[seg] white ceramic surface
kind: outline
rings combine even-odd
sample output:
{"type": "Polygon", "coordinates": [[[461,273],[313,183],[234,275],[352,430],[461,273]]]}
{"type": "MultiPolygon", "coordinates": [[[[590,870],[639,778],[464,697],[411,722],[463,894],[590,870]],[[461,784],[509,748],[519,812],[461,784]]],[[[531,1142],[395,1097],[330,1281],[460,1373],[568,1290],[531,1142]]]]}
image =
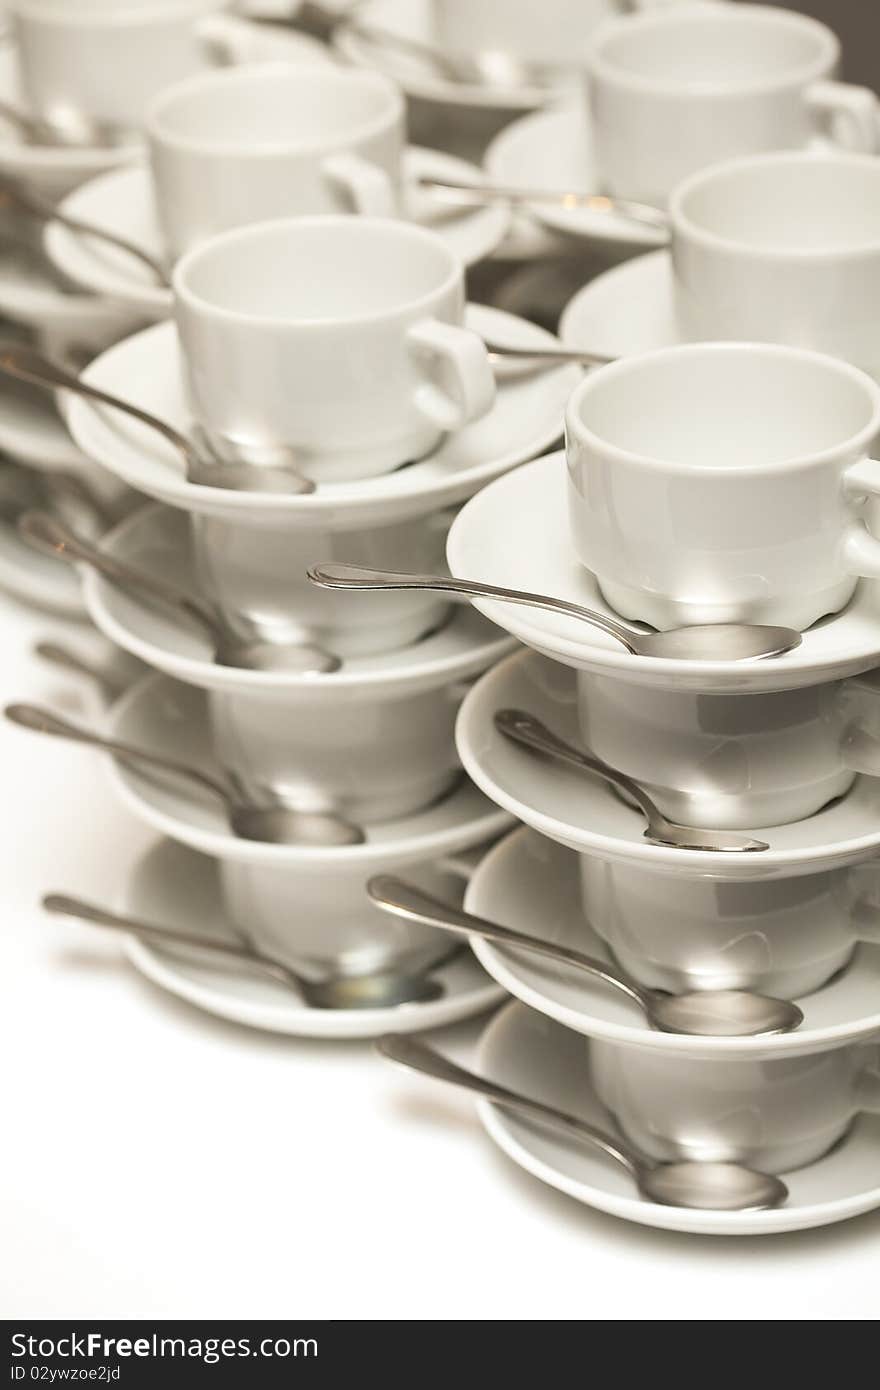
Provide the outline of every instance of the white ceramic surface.
{"type": "MultiPolygon", "coordinates": [[[[154,432],[109,411],[100,412],[87,403],[73,400],[64,405],[72,435],[85,453],[145,494],[191,512],[222,517],[304,525],[333,517],[339,525],[389,524],[409,516],[419,516],[473,494],[484,483],[552,445],[561,432],[565,401],[581,374],[577,366],[565,367],[499,380],[494,408],[480,421],[449,437],[430,458],[382,478],[322,487],[310,496],[267,499],[259,494],[234,493],[187,483],[176,455],[154,432]]],[[[185,397],[178,339],[172,324],[162,324],[128,339],[89,365],[85,379],[125,398],[185,430],[193,419],[185,397]]],[[[549,346],[554,342],[548,333],[525,321],[482,306],[467,306],[466,322],[474,331],[519,346],[549,346]]]]}
{"type": "Polygon", "coordinates": [[[667,249],[638,256],[599,275],[577,291],[562,311],[559,323],[559,335],[566,345],[589,350],[603,356],[624,357],[680,344],[688,341],[677,318],[671,257],[667,249]]]}
{"type": "MultiPolygon", "coordinates": [[[[862,1115],[835,1150],[816,1162],[785,1176],[790,1198],[782,1208],[760,1212],[720,1213],[684,1209],[650,1203],[639,1196],[630,1178],[615,1164],[557,1134],[506,1112],[487,1102],[479,1102],[478,1113],[491,1138],[509,1158],[538,1179],[596,1209],[647,1226],[688,1233],[747,1236],[791,1232],[847,1220],[880,1206],[880,1187],[877,1183],[877,1147],[880,1142],[880,1119],[862,1115]]],[[[610,1125],[609,1115],[582,1075],[584,1043],[577,1035],[515,1003],[488,1024],[480,1046],[479,1066],[490,1076],[513,1088],[540,1098],[602,1127],[610,1125]]]]}
{"type": "Polygon", "coordinates": [[[298,469],[316,482],[356,480],[378,476],[429,454],[446,434],[486,415],[494,402],[495,380],[482,340],[464,325],[465,290],[462,264],[435,234],[400,221],[364,217],[328,216],[261,223],[219,235],[188,253],[176,266],[173,279],[175,309],[194,412],[220,450],[229,445],[293,448],[298,469]]]}
{"type": "Polygon", "coordinates": [[[86,613],[78,577],[65,565],[51,557],[39,553],[22,541],[14,528],[0,519],[0,588],[25,605],[67,618],[85,619],[86,613]]]}
{"type": "MultiPolygon", "coordinates": [[[[587,53],[594,31],[606,20],[625,11],[628,6],[620,0],[546,0],[540,6],[529,0],[457,0],[432,0],[433,36],[439,47],[451,53],[475,54],[490,55],[494,53],[509,54],[527,62],[572,67],[587,53]]],[[[658,0],[633,0],[632,9],[651,9],[658,0]]],[[[676,0],[659,0],[660,4],[672,3],[676,0]]]]}
{"type": "MultiPolygon", "coordinates": [[[[801,646],[778,658],[755,662],[698,662],[631,656],[619,643],[578,620],[496,602],[479,601],[476,606],[500,626],[531,647],[571,667],[611,674],[639,684],[704,693],[754,692],[790,689],[833,681],[880,665],[880,592],[875,581],[862,581],[845,610],[805,631],[801,646]]],[[[564,598],[615,617],[601,596],[594,576],[577,561],[570,540],[566,500],[565,458],[556,453],[532,462],[481,491],[460,513],[450,530],[447,555],[451,572],[462,577],[564,598]]]]}
{"type": "MultiPolygon", "coordinates": [[[[465,780],[443,800],[417,815],[368,827],[365,842],[345,849],[273,845],[234,837],[218,801],[187,784],[132,771],[114,764],[114,779],[125,802],[139,819],[175,841],[234,863],[317,878],[331,893],[336,873],[358,868],[365,879],[393,860],[401,868],[406,864],[452,855],[497,836],[511,820],[465,780]]],[[[213,765],[204,692],[155,676],[139,683],[114,706],[109,719],[109,733],[209,769],[213,765]]]]}
{"type": "MultiPolygon", "coordinates": [[[[248,696],[283,696],[295,705],[315,702],[315,679],[281,672],[263,672],[216,665],[204,636],[190,626],[121,592],[92,573],[84,575],[86,597],[94,622],[110,639],[154,669],[205,690],[248,696]]],[[[466,604],[453,609],[447,622],[420,641],[399,650],[345,661],[341,669],[320,681],[321,707],[352,710],[363,701],[400,698],[447,683],[466,681],[512,650],[513,640],[466,604]]],[[[187,519],[183,513],[156,506],[147,508],[123,523],[102,542],[112,554],[193,593],[197,586],[190,549],[187,519]]]]}
{"type": "Polygon", "coordinates": [[[609,23],[597,34],[587,59],[588,89],[597,162],[606,191],[661,206],[679,181],[699,169],[734,156],[785,148],[806,149],[820,137],[871,154],[878,144],[878,101],[870,90],[833,81],[840,57],[840,44],[833,32],[815,20],[770,6],[691,4],[662,13],[630,17],[609,23]]]}
{"type": "MultiPolygon", "coordinates": [[[[451,209],[438,203],[432,208],[429,195],[417,193],[416,181],[420,176],[478,182],[480,172],[471,164],[438,151],[409,147],[403,151],[404,201],[410,218],[430,227],[467,266],[490,255],[503,239],[511,217],[504,206],[451,209]]],[[[61,271],[74,282],[137,310],[147,319],[169,318],[174,304],[170,290],[157,285],[148,268],[106,243],[80,236],[54,221],[45,228],[46,252],[61,271]]],[[[109,173],[79,186],[64,202],[65,211],[111,233],[127,239],[161,259],[165,251],[151,178],[146,168],[137,165],[109,173]]]]}
{"type": "Polygon", "coordinates": [[[670,203],[675,314],[686,337],[761,340],[817,349],[842,358],[880,378],[880,336],[872,306],[880,269],[880,166],[872,154],[775,154],[735,161],[705,170],[677,187],[670,203]]]}
{"type": "Polygon", "coordinates": [[[288,216],[352,212],[381,217],[396,217],[401,209],[402,183],[401,162],[405,140],[404,100],[395,84],[378,74],[330,67],[305,70],[294,64],[275,63],[222,70],[165,87],[148,109],[146,127],[158,215],[170,252],[175,258],[214,235],[240,226],[288,216]]]}
{"type": "Polygon", "coordinates": [[[607,783],[589,774],[537,756],[498,733],[492,721],[497,710],[518,707],[533,714],[564,739],[578,745],[575,678],[569,669],[528,652],[510,657],[481,679],[463,702],[456,733],[459,754],[470,777],[488,796],[534,829],[564,845],[622,865],[634,865],[687,877],[696,875],[736,881],[775,879],[819,873],[868,861],[880,850],[880,783],[874,778],[858,778],[850,793],[809,818],[784,826],[750,827],[753,835],[769,844],[769,850],[748,853],[690,850],[652,844],[645,839],[645,817],[618,797],[607,783]]]}
{"type": "MultiPolygon", "coordinates": [[[[488,979],[469,953],[440,968],[435,976],[446,987],[442,999],[378,1010],[325,1010],[308,1007],[280,983],[217,961],[217,956],[192,950],[170,949],[132,937],[127,942],[128,955],[136,968],[162,989],[216,1017],[282,1035],[316,1038],[367,1038],[391,1032],[408,1032],[448,1025],[496,1005],[502,992],[488,979]]],[[[236,936],[236,930],[225,915],[215,863],[207,857],[164,840],[149,850],[136,865],[124,894],[123,911],[163,924],[236,936]]]]}
{"type": "Polygon", "coordinates": [[[801,630],[846,605],[859,577],[880,578],[880,543],[867,532],[863,518],[865,501],[880,493],[880,465],[870,458],[880,432],[880,390],[869,376],[831,357],[771,344],[693,344],[616,362],[592,372],[571,397],[565,416],[573,549],[595,574],[605,598],[620,615],[662,628],[717,622],[778,623],[801,630]]]}
{"type": "Polygon", "coordinates": [[[466,894],[466,908],[479,916],[619,964],[645,984],[674,992],[710,985],[771,991],[777,997],[795,997],[805,1017],[798,1030],[773,1037],[703,1038],[652,1029],[642,1009],[625,995],[576,969],[529,952],[472,938],[472,947],[490,974],[516,998],[575,1032],[669,1054],[703,1058],[746,1057],[753,1059],[807,1055],[874,1037],[880,1028],[880,953],[877,861],[829,873],[754,883],[672,875],[580,855],[531,830],[520,827],[489,852],[477,868],[466,894]],[[838,972],[807,995],[797,985],[813,986],[832,971],[838,972]],[[583,882],[590,890],[582,901],[583,882]]]}
{"type": "Polygon", "coordinates": [[[880,776],[880,673],[792,691],[753,695],[710,695],[652,690],[611,677],[578,672],[578,720],[584,743],[599,757],[643,784],[666,815],[682,824],[733,829],[790,822],[810,815],[851,787],[856,773],[880,776]]]}
{"type": "Polygon", "coordinates": [[[780,1173],[798,1169],[821,1158],[844,1136],[859,1113],[880,1114],[880,1073],[877,1043],[857,1044],[797,1058],[703,1060],[685,1056],[661,1057],[649,1051],[595,1039],[589,1045],[589,1066],[593,1089],[637,1148],[657,1162],[692,1161],[739,1162],[763,1172],[780,1173]]]}

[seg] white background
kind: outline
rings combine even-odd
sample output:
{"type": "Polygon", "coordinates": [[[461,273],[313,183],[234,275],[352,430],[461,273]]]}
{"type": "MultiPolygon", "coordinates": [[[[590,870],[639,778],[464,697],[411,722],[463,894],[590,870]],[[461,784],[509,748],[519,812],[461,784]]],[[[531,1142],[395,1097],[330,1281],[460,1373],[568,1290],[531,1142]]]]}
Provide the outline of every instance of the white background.
{"type": "MultiPolygon", "coordinates": [[[[0,1317],[40,1318],[625,1319],[864,1319],[876,1317],[880,1212],[820,1231],[745,1240],[701,1238],[644,1229],[592,1212],[524,1174],[490,1146],[468,1098],[382,1063],[366,1044],[306,1042],[264,1035],[215,1020],[165,995],[134,973],[110,933],[42,916],[37,903],[46,890],[69,890],[109,904],[149,836],[114,801],[98,755],[0,723],[0,902],[0,1058],[4,1128],[0,1156],[0,1317]]],[[[85,687],[37,662],[28,652],[33,639],[64,628],[0,601],[4,699],[39,697],[74,715],[89,711],[85,687]]],[[[480,1022],[436,1034],[437,1040],[465,1060],[480,1022]]]]}

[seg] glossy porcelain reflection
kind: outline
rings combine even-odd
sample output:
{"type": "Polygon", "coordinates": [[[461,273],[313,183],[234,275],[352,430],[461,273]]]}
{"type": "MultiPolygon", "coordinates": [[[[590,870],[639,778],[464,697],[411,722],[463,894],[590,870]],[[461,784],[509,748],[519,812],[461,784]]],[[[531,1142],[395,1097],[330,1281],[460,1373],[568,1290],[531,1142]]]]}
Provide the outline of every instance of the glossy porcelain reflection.
{"type": "Polygon", "coordinates": [[[465,298],[462,263],[437,235],[402,222],[340,216],[263,223],[216,237],[183,257],[174,274],[176,313],[195,413],[221,448],[230,442],[293,447],[300,471],[320,482],[362,478],[388,472],[429,452],[444,435],[487,413],[494,400],[494,378],[482,340],[462,326],[465,298]]]}
{"type": "Polygon", "coordinates": [[[598,163],[608,192],[662,205],[680,179],[721,160],[771,150],[807,147],[818,134],[840,140],[844,147],[871,152],[877,147],[877,98],[868,90],[832,81],[841,53],[836,35],[817,21],[768,6],[694,4],[654,15],[630,17],[606,25],[596,37],[588,61],[588,94],[598,163]]]}
{"type": "Polygon", "coordinates": [[[730,880],[721,882],[699,874],[670,876],[635,865],[623,865],[584,854],[578,856],[584,919],[606,943],[617,960],[632,977],[648,987],[676,993],[702,989],[743,989],[794,1000],[818,989],[849,963],[858,941],[880,942],[880,908],[877,903],[878,871],[874,864],[759,882],[730,880]]]}
{"type": "Polygon", "coordinates": [[[670,203],[675,314],[687,338],[732,338],[771,341],[826,351],[880,376],[880,338],[873,309],[874,291],[880,271],[880,173],[876,157],[849,154],[774,154],[729,162],[694,176],[675,190],[670,203]]]}
{"type": "Polygon", "coordinates": [[[707,827],[746,829],[795,821],[812,814],[848,790],[858,772],[880,776],[880,673],[832,684],[759,695],[693,694],[679,690],[656,691],[595,673],[578,672],[579,723],[584,742],[598,756],[643,784],[666,815],[679,823],[707,827]]]}
{"type": "Polygon", "coordinates": [[[577,557],[595,573],[605,599],[620,615],[660,628],[717,622],[778,623],[801,630],[849,602],[859,576],[880,577],[880,543],[869,535],[860,516],[866,498],[880,492],[880,465],[869,458],[880,429],[880,390],[867,375],[830,357],[766,344],[710,344],[682,346],[620,361],[591,373],[574,393],[565,412],[571,530],[577,557]]]}
{"type": "MultiPolygon", "coordinates": [[[[537,6],[533,0],[457,0],[430,0],[435,41],[450,52],[491,54],[495,52],[508,53],[524,60],[547,64],[574,65],[581,59],[596,27],[604,21],[625,11],[625,0],[549,0],[537,6]]],[[[650,9],[658,0],[634,0],[633,9],[650,9]]],[[[660,3],[676,3],[676,0],[660,0],[660,3]]]]}
{"type": "Polygon", "coordinates": [[[402,151],[405,140],[404,106],[398,87],[378,74],[273,63],[202,75],[163,91],[150,110],[146,124],[158,214],[170,250],[177,256],[215,234],[239,226],[293,215],[356,212],[389,218],[400,213],[402,151]]]}
{"type": "Polygon", "coordinates": [[[298,527],[244,524],[201,515],[190,516],[193,561],[200,589],[214,601],[232,629],[245,635],[255,632],[268,640],[311,641],[347,658],[406,647],[443,622],[449,605],[436,595],[420,593],[357,595],[322,589],[307,581],[307,568],[332,558],[382,568],[409,571],[442,566],[449,514],[443,512],[395,524],[338,530],[329,522],[298,527]]]}
{"type": "Polygon", "coordinates": [[[859,1111],[880,1112],[880,1074],[876,1044],[845,1047],[807,1057],[757,1061],[743,1059],[712,1061],[656,1055],[645,1050],[593,1039],[589,1051],[590,1074],[597,1092],[627,1137],[656,1160],[738,1161],[762,1171],[778,1173],[801,1167],[825,1154],[846,1132],[859,1111]]]}
{"type": "Polygon", "coordinates": [[[48,118],[71,112],[124,125],[138,125],[151,98],[166,85],[208,66],[206,20],[214,13],[230,8],[229,0],[13,0],[9,5],[19,52],[22,85],[30,107],[48,118]]]}
{"type": "Polygon", "coordinates": [[[453,737],[456,713],[467,686],[456,683],[395,697],[353,691],[349,703],[325,702],[315,688],[293,699],[290,692],[258,694],[215,692],[208,694],[209,715],[218,763],[252,803],[276,798],[300,809],[335,812],[358,826],[396,818],[424,808],[447,792],[461,774],[453,737]]]}

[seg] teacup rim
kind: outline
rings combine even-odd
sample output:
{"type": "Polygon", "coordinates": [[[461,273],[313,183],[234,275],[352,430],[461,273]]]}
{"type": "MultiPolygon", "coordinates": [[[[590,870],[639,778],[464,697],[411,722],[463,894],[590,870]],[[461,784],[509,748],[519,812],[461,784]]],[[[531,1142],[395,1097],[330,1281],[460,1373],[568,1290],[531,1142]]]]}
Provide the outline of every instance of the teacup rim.
{"type": "Polygon", "coordinates": [[[250,328],[263,327],[279,332],[363,326],[392,322],[403,316],[415,314],[431,317],[437,299],[461,287],[464,296],[464,268],[454,253],[441,238],[429,229],[401,219],[337,214],[271,219],[220,233],[193,247],[180,258],[175,267],[172,278],[172,287],[177,309],[182,304],[191,312],[224,324],[250,328]],[[215,250],[228,247],[283,227],[293,231],[330,227],[356,233],[359,228],[383,228],[395,235],[420,240],[446,259],[447,273],[443,281],[417,297],[386,310],[326,317],[277,318],[220,307],[199,296],[185,283],[194,263],[215,250]]]}
{"type": "Polygon", "coordinates": [[[381,132],[391,119],[405,123],[405,108],[402,93],[395,83],[381,73],[357,69],[350,70],[328,66],[309,68],[286,59],[271,59],[266,61],[192,75],[158,92],[148,107],[144,121],[144,131],[151,144],[212,159],[246,156],[250,159],[276,158],[280,155],[302,155],[330,151],[339,144],[338,138],[316,138],[294,142],[288,139],[251,145],[210,141],[162,129],[160,123],[165,108],[180,97],[253,79],[295,74],[297,83],[341,82],[357,81],[378,91],[382,88],[389,99],[388,108],[368,122],[364,121],[359,129],[359,138],[368,138],[381,132]]]}
{"type": "Polygon", "coordinates": [[[745,171],[782,165],[854,167],[880,175],[880,161],[876,155],[840,149],[824,151],[802,150],[781,150],[741,156],[702,168],[681,181],[670,194],[668,209],[672,233],[672,253],[674,258],[676,239],[698,243],[707,248],[754,260],[814,264],[821,261],[834,262],[860,259],[868,255],[880,255],[880,231],[873,240],[835,248],[791,248],[756,246],[710,230],[695,222],[683,206],[694,191],[725,177],[745,171]]]}
{"type": "Polygon", "coordinates": [[[770,475],[795,471],[828,462],[841,453],[857,452],[859,457],[867,457],[872,442],[880,435],[880,386],[864,372],[841,359],[823,353],[769,342],[722,340],[681,344],[632,355],[601,366],[586,374],[570,396],[565,414],[565,452],[568,457],[573,435],[579,444],[585,445],[610,458],[646,469],[677,475],[731,477],[770,475]],[[621,447],[602,437],[585,424],[579,413],[583,400],[596,389],[596,383],[637,371],[645,362],[663,359],[729,354],[734,357],[744,353],[759,353],[766,357],[820,363],[858,385],[872,404],[871,417],[860,430],[821,450],[781,458],[777,461],[739,464],[720,471],[712,465],[661,459],[621,447]]]}
{"type": "Polygon", "coordinates": [[[750,95],[766,91],[778,91],[801,86],[822,77],[829,67],[835,68],[840,59],[842,50],[839,38],[829,26],[811,16],[783,10],[773,5],[748,4],[747,9],[701,0],[692,0],[688,4],[616,17],[605,21],[597,30],[587,61],[588,76],[597,76],[633,90],[681,99],[695,96],[727,98],[734,92],[750,95]],[[604,43],[622,33],[632,32],[636,25],[643,31],[663,28],[682,21],[690,11],[714,18],[721,24],[784,25],[792,30],[812,31],[822,49],[812,60],[796,69],[769,76],[724,80],[708,80],[686,85],[684,89],[672,79],[627,71],[608,60],[602,50],[604,43]]]}

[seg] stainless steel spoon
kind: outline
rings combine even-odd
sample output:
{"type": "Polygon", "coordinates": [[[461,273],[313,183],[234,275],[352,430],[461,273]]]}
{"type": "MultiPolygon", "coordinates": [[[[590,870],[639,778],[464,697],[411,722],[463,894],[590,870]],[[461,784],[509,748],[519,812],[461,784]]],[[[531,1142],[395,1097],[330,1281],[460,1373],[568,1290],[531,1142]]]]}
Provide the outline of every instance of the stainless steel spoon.
{"type": "Polygon", "coordinates": [[[362,843],[365,837],[361,829],[333,815],[299,811],[282,805],[256,806],[241,802],[235,789],[200,769],[147,749],[143,749],[120,740],[109,738],[65,720],[50,710],[26,703],[15,703],[6,706],[3,713],[9,721],[28,730],[86,745],[115,755],[125,762],[148,767],[182,778],[217,798],[225,806],[233,833],[243,839],[270,844],[295,846],[338,847],[362,843]]]}
{"type": "Polygon", "coordinates": [[[696,991],[675,995],[643,987],[610,964],[572,948],[526,934],[461,910],[436,898],[414,885],[387,874],[370,879],[367,892],[378,908],[405,920],[530,951],[574,967],[606,982],[641,1006],[652,1028],[662,1032],[708,1037],[741,1037],[774,1035],[793,1031],[804,1021],[801,1009],[788,1001],[740,990],[696,991]]]}
{"type": "Polygon", "coordinates": [[[670,226],[666,214],[659,209],[636,201],[580,191],[488,183],[471,183],[466,181],[423,175],[416,179],[418,186],[428,191],[439,200],[454,206],[475,206],[498,202],[510,205],[525,206],[537,203],[551,203],[565,209],[581,209],[606,215],[613,215],[667,233],[670,226]]]}
{"type": "Polygon", "coordinates": [[[452,953],[446,952],[425,965],[423,972],[412,974],[383,971],[370,974],[332,976],[317,980],[308,979],[285,964],[251,950],[247,945],[176,928],[168,928],[113,913],[73,897],[60,894],[51,894],[44,897],[42,905],[47,911],[104,927],[116,929],[165,945],[191,946],[241,961],[295,989],[310,1007],[325,1009],[356,1009],[389,1008],[403,1004],[429,1002],[442,997],[445,992],[443,983],[429,978],[430,972],[442,966],[452,953]]]}
{"type": "Polygon", "coordinates": [[[753,1211],[777,1208],[786,1202],[790,1193],[782,1180],[735,1163],[685,1161],[655,1164],[621,1137],[601,1131],[583,1119],[467,1071],[419,1041],[409,1036],[385,1035],[375,1045],[380,1054],[405,1067],[482,1096],[496,1104],[549,1126],[605,1154],[625,1169],[634,1180],[640,1194],[649,1201],[663,1205],[713,1211],[753,1211]]]}
{"type": "Polygon", "coordinates": [[[624,625],[599,612],[562,599],[453,577],[400,573],[338,563],[325,563],[312,568],[308,573],[310,581],[324,588],[370,591],[420,590],[524,605],[583,620],[617,640],[633,655],[676,660],[739,661],[779,656],[799,646],[802,640],[800,633],[790,628],[748,624],[723,624],[683,627],[664,632],[644,633],[624,625]]]}
{"type": "Polygon", "coordinates": [[[518,709],[503,709],[495,713],[494,725],[502,735],[517,744],[566,764],[597,775],[623,791],[639,805],[648,822],[644,836],[650,843],[682,849],[710,852],[758,852],[770,850],[766,842],[730,831],[682,826],[666,818],[641,785],[625,774],[592,755],[565,742],[529,713],[518,709]]]}
{"type": "Polygon", "coordinates": [[[138,599],[167,609],[174,618],[194,622],[208,635],[214,647],[216,664],[234,668],[306,676],[325,674],[338,670],[342,662],[337,656],[313,645],[275,642],[242,638],[229,631],[220,613],[202,599],[196,599],[166,581],[119,560],[73,531],[46,512],[27,512],[18,519],[18,533],[35,548],[74,565],[82,563],[95,570],[111,583],[138,599]]]}
{"type": "MultiPolygon", "coordinates": [[[[48,198],[44,197],[34,190],[14,180],[0,178],[0,209],[9,208],[23,212],[44,222],[56,222],[77,234],[100,240],[124,252],[144,265],[163,287],[170,286],[170,268],[138,244],[65,212],[48,198]]],[[[4,113],[0,104],[0,114],[4,113]]]]}
{"type": "Polygon", "coordinates": [[[111,122],[95,120],[80,112],[65,111],[63,115],[49,118],[32,115],[6,101],[0,101],[0,117],[14,125],[28,142],[36,145],[86,149],[115,148],[132,142],[133,135],[131,130],[111,122]]]}
{"type": "Polygon", "coordinates": [[[33,649],[35,656],[57,668],[87,678],[95,684],[106,698],[111,700],[117,698],[127,690],[128,684],[109,670],[90,661],[73,650],[53,641],[44,640],[36,642],[33,649]]]}
{"type": "Polygon", "coordinates": [[[28,382],[53,392],[63,389],[95,402],[124,412],[157,432],[171,444],[182,457],[188,481],[193,484],[224,489],[288,495],[308,494],[314,491],[314,483],[298,474],[292,467],[261,461],[267,457],[267,449],[258,447],[251,452],[244,446],[240,446],[241,458],[236,461],[206,457],[207,449],[196,449],[193,441],[165,421],[122,399],[96,388],[33,349],[17,344],[4,344],[0,352],[0,373],[16,380],[28,382]]]}
{"type": "Polygon", "coordinates": [[[584,349],[569,348],[564,346],[531,348],[503,344],[491,339],[483,338],[490,361],[503,362],[507,360],[529,362],[551,366],[570,363],[594,366],[605,365],[615,360],[611,357],[584,349]]]}

